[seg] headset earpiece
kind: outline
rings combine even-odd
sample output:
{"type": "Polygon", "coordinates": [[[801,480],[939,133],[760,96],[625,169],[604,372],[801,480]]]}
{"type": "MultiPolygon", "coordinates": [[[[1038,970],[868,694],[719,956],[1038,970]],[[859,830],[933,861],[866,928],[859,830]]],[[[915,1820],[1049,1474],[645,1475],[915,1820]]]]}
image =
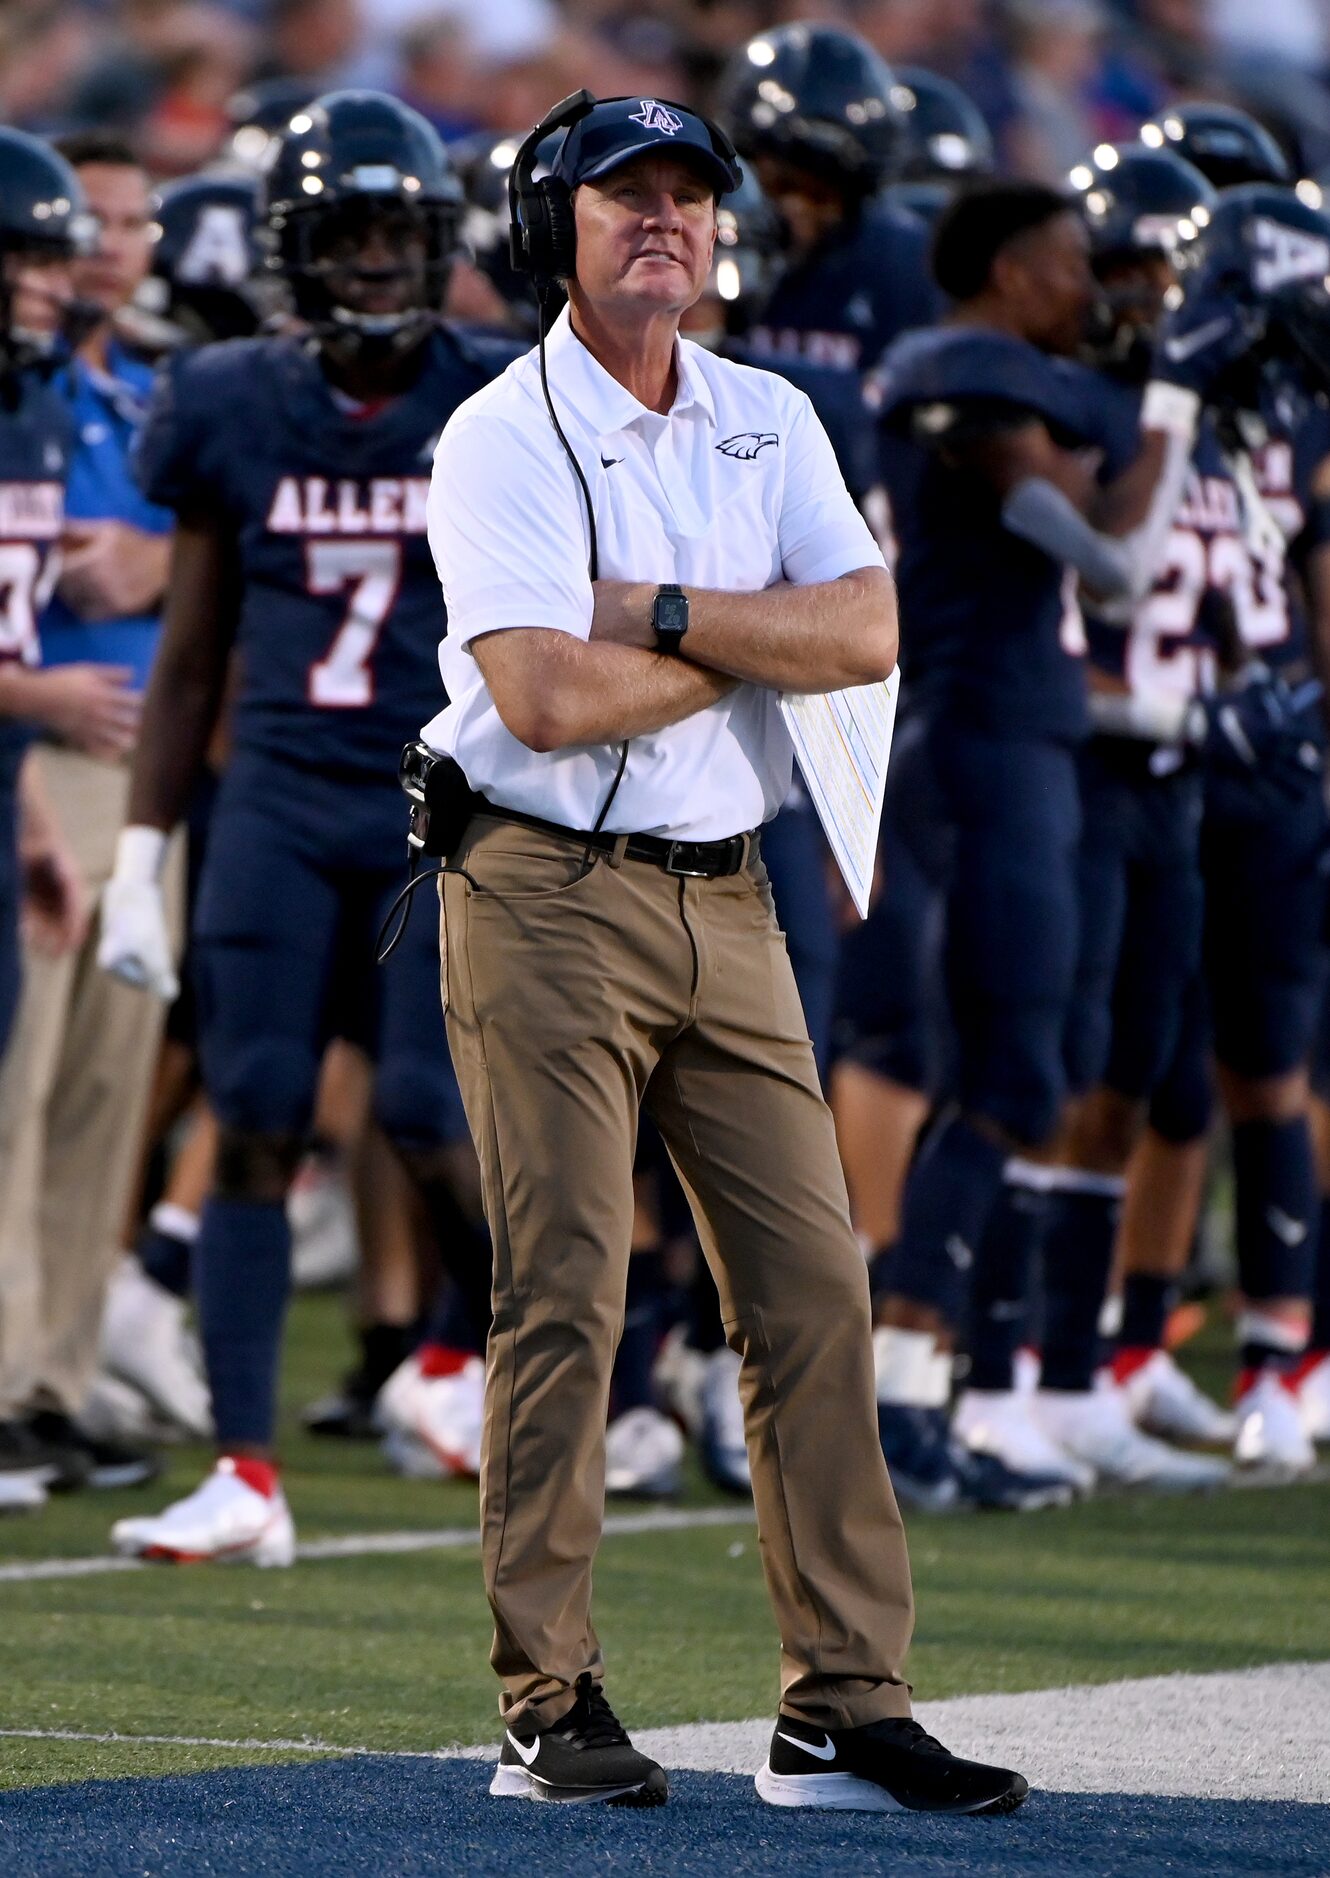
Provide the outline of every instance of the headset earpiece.
{"type": "Polygon", "coordinates": [[[539,145],[556,130],[568,128],[590,112],[597,102],[594,94],[584,89],[564,99],[531,131],[518,150],[509,173],[510,258],[514,271],[531,275],[538,286],[547,286],[572,275],[575,264],[575,222],[571,191],[562,179],[551,177],[533,178],[539,145]]]}

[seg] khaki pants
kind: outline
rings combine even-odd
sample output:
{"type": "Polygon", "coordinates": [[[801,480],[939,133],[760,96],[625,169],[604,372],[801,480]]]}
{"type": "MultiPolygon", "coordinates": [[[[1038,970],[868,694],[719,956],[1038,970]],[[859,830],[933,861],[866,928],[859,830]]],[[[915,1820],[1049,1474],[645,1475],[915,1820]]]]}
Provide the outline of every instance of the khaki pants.
{"type": "MultiPolygon", "coordinates": [[[[0,1418],[39,1405],[78,1414],[94,1372],[106,1285],[117,1254],[130,1187],[142,1148],[143,1121],[157,1061],[164,1011],[159,1000],[113,980],[96,967],[96,918],[81,950],[54,960],[26,952],[21,1002],[0,1079],[0,1418]]],[[[64,835],[78,860],[91,895],[98,895],[109,877],[127,805],[129,770],[64,749],[44,748],[39,754],[42,776],[64,835]]],[[[167,870],[167,909],[179,926],[182,854],[177,843],[167,870]]]]}
{"type": "Polygon", "coordinates": [[[534,1708],[546,1725],[568,1709],[578,1674],[603,1670],[590,1610],[592,1564],[603,1520],[606,1428],[612,1362],[622,1326],[633,1211],[632,1164],[639,1106],[653,1115],[685,1186],[720,1295],[727,1338],[742,1359],[741,1383],[763,1563],[782,1643],[781,1708],[820,1726],[846,1726],[910,1713],[902,1668],[913,1617],[906,1543],[877,1437],[867,1274],[850,1225],[844,1181],[787,955],[760,863],[727,880],[680,880],[647,863],[598,857],[583,876],[579,845],[481,815],[455,857],[477,882],[444,876],[443,977],[449,1042],[481,1163],[496,1260],[482,1474],[482,1548],[506,1716],[534,1708]]]}

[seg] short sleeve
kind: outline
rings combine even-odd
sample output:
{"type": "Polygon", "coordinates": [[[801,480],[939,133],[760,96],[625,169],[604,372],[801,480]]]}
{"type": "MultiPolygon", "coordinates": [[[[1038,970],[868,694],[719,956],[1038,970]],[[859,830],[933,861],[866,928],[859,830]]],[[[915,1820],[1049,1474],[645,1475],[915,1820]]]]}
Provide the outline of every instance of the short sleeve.
{"type": "Polygon", "coordinates": [[[436,451],[427,508],[428,536],[446,601],[449,641],[456,645],[496,630],[545,628],[589,640],[593,609],[585,512],[571,466],[550,454],[544,436],[530,435],[510,418],[463,410],[445,427],[436,451]]]}
{"type": "Polygon", "coordinates": [[[799,586],[830,580],[860,568],[886,566],[866,522],[849,493],[830,442],[807,397],[796,393],[787,449],[778,536],[784,578],[799,586]]]}
{"type": "Polygon", "coordinates": [[[136,442],[131,463],[135,479],[147,501],[178,514],[219,505],[223,496],[215,464],[216,425],[226,402],[220,399],[205,400],[197,384],[197,355],[187,355],[171,360],[156,379],[145,420],[136,442]]]}

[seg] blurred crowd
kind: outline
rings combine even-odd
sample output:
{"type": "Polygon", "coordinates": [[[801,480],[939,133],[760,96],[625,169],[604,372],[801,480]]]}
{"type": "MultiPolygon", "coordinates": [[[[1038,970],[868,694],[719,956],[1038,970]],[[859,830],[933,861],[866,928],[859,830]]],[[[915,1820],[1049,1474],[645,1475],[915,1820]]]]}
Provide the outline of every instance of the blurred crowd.
{"type": "Polygon", "coordinates": [[[854,29],[895,65],[924,65],[959,82],[984,112],[1005,169],[1056,180],[1094,143],[1124,137],[1171,98],[1226,97],[1253,110],[1292,146],[1303,174],[1330,167],[1330,11],[1315,0],[1086,0],[853,0],[819,9],[787,9],[758,0],[654,0],[630,7],[612,0],[334,0],[10,0],[0,14],[0,120],[45,136],[95,127],[123,134],[157,176],[190,173],[224,151],[245,88],[282,81],[308,98],[344,84],[384,88],[412,104],[447,138],[535,122],[553,99],[585,85],[603,97],[640,91],[706,106],[726,57],[751,34],[785,18],[815,16],[854,29]]]}

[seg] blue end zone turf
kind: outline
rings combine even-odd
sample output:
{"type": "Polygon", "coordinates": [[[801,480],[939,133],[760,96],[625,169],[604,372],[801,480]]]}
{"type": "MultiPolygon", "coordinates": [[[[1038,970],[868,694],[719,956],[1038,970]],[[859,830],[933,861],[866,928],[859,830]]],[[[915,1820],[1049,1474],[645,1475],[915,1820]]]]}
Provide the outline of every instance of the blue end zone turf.
{"type": "Polygon", "coordinates": [[[607,1873],[717,1874],[892,1874],[892,1878],[1042,1878],[1194,1873],[1200,1878],[1278,1874],[1280,1878],[1321,1878],[1330,1868],[1330,1805],[1098,1795],[1036,1795],[1011,1819],[975,1820],[779,1811],[758,1803],[749,1780],[733,1775],[677,1774],[669,1807],[649,1813],[488,1799],[488,1768],[476,1763],[411,1763],[385,1758],[152,1779],[107,1781],[15,1792],[0,1796],[0,1867],[8,1878],[198,1878],[198,1874],[363,1878],[366,1873],[418,1874],[607,1873]]]}

